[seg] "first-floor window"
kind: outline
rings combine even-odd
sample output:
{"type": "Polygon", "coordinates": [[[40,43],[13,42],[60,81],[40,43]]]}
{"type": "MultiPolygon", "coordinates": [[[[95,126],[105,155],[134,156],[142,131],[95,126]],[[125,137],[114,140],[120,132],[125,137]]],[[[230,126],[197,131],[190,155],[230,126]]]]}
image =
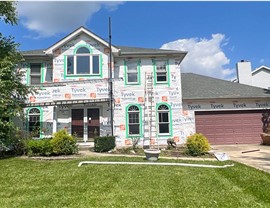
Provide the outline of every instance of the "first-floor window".
{"type": "Polygon", "coordinates": [[[133,135],[140,135],[140,112],[138,107],[136,106],[130,106],[128,109],[128,134],[132,136],[133,135]]]}
{"type": "Polygon", "coordinates": [[[166,83],[168,80],[167,75],[168,77],[167,65],[166,61],[157,61],[156,64],[156,82],[159,83],[159,82],[162,83],[166,83]]]}
{"type": "Polygon", "coordinates": [[[159,134],[166,134],[170,133],[169,122],[169,110],[168,106],[164,105],[160,105],[158,108],[158,126],[159,134]]]}
{"type": "Polygon", "coordinates": [[[28,129],[32,136],[35,137],[39,137],[40,135],[40,110],[36,108],[33,108],[29,111],[28,116],[28,129]]]}

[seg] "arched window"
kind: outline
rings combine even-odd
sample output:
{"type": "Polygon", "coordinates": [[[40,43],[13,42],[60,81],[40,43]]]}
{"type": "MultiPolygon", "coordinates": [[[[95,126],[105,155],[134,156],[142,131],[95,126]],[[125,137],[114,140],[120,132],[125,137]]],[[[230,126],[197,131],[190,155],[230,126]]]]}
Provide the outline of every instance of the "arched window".
{"type": "Polygon", "coordinates": [[[170,124],[169,120],[170,122],[169,113],[169,107],[166,105],[163,104],[158,107],[158,128],[159,134],[169,134],[170,132],[170,124]]]}
{"type": "Polygon", "coordinates": [[[67,74],[70,75],[87,75],[100,74],[100,72],[99,55],[92,55],[90,49],[84,46],[82,46],[76,50],[74,55],[70,56],[67,56],[67,74]]]}
{"type": "Polygon", "coordinates": [[[28,129],[32,136],[35,137],[39,137],[40,135],[40,110],[37,108],[33,108],[29,111],[28,116],[28,129]]]}
{"type": "Polygon", "coordinates": [[[140,111],[138,107],[134,105],[133,105],[128,108],[128,135],[132,136],[139,135],[140,135],[140,111]]]}

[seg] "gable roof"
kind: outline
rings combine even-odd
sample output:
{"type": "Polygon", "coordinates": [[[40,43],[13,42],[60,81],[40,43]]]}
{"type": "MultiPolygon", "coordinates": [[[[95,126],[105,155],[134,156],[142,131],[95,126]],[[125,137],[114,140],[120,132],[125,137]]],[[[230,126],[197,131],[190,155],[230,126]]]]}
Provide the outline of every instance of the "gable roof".
{"type": "Polygon", "coordinates": [[[232,82],[214,78],[196,74],[190,73],[182,73],[181,75],[183,99],[226,99],[232,98],[230,99],[239,98],[270,98],[270,90],[260,88],[242,84],[232,82]]]}
{"type": "MultiPolygon", "coordinates": [[[[80,27],[63,38],[51,46],[47,49],[45,50],[45,54],[52,54],[53,51],[72,39],[82,33],[89,35],[89,36],[106,46],[109,47],[109,43],[97,35],[85,28],[85,27],[82,26],[80,27]]],[[[112,52],[117,52],[120,50],[114,46],[112,46],[112,52]]]]}
{"type": "MultiPolygon", "coordinates": [[[[129,56],[136,57],[149,56],[149,57],[153,56],[154,57],[165,56],[176,57],[181,59],[181,62],[187,53],[186,51],[168,50],[162,49],[144,48],[138,47],[120,46],[116,46],[112,45],[112,50],[113,54],[117,57],[131,57],[129,56]]],[[[52,54],[54,50],[60,47],[75,37],[82,33],[84,33],[88,35],[106,46],[109,47],[109,43],[84,27],[80,27],[57,42],[48,48],[46,49],[35,50],[23,51],[21,52],[23,56],[29,56],[27,57],[36,56],[47,56],[52,54]]]]}
{"type": "Polygon", "coordinates": [[[253,71],[252,70],[252,75],[264,69],[268,70],[269,72],[270,70],[270,68],[266,66],[263,65],[257,68],[253,71]]]}

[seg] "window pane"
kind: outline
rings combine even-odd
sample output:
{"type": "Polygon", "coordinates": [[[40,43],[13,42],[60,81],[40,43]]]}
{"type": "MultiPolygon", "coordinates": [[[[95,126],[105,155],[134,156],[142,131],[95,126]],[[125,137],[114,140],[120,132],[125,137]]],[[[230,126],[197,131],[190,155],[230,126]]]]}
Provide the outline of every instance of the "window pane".
{"type": "Polygon", "coordinates": [[[41,76],[30,76],[30,84],[32,85],[36,85],[41,83],[40,79],[41,81],[41,76]]]}
{"type": "Polygon", "coordinates": [[[140,129],[139,131],[140,127],[139,129],[139,124],[129,124],[129,135],[131,135],[136,134],[136,135],[140,134],[140,129]]]}
{"type": "Polygon", "coordinates": [[[128,80],[127,80],[130,84],[130,82],[134,82],[137,83],[138,81],[138,74],[136,73],[128,73],[128,78],[127,76],[128,80]]]}
{"type": "Polygon", "coordinates": [[[159,133],[169,133],[169,124],[159,124],[159,133]]]}
{"type": "Polygon", "coordinates": [[[74,74],[74,57],[73,56],[69,56],[68,58],[67,56],[67,74],[74,74]]]}
{"type": "Polygon", "coordinates": [[[169,122],[169,117],[167,112],[163,112],[165,113],[159,113],[159,122],[169,122]]]}
{"type": "Polygon", "coordinates": [[[157,80],[158,82],[162,82],[167,81],[167,73],[166,72],[164,73],[158,73],[157,71],[157,80]]]}
{"type": "Polygon", "coordinates": [[[129,113],[129,123],[139,123],[139,113],[129,113]]]}
{"type": "Polygon", "coordinates": [[[28,127],[29,125],[29,130],[32,134],[32,136],[37,137],[39,137],[40,125],[40,117],[38,116],[29,116],[29,121],[28,125],[29,123],[28,127]]]}
{"type": "Polygon", "coordinates": [[[93,74],[99,74],[99,56],[93,56],[93,74]]]}
{"type": "Polygon", "coordinates": [[[40,74],[41,70],[41,64],[40,63],[38,64],[30,64],[31,75],[32,74],[40,74]]]}
{"type": "Polygon", "coordinates": [[[77,74],[90,74],[90,57],[88,56],[77,56],[77,74]]]}
{"type": "Polygon", "coordinates": [[[90,53],[89,49],[86,47],[82,47],[77,50],[76,54],[80,54],[85,53],[83,54],[87,53],[90,53]]]}

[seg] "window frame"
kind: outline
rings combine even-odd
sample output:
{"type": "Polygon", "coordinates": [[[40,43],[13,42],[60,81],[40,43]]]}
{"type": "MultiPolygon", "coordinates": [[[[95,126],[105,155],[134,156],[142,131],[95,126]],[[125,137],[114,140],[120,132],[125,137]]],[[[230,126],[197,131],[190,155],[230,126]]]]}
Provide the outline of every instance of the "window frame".
{"type": "Polygon", "coordinates": [[[166,103],[159,103],[161,104],[157,104],[157,131],[158,135],[162,137],[163,136],[171,136],[172,134],[172,116],[171,109],[170,105],[169,105],[166,103]],[[168,125],[168,128],[169,132],[163,133],[160,132],[160,125],[164,125],[164,124],[168,125]],[[168,119],[169,120],[165,122],[161,121],[160,120],[160,113],[165,114],[163,113],[167,113],[168,119]],[[159,109],[163,106],[164,106],[168,109],[159,109]]]}
{"type": "Polygon", "coordinates": [[[128,59],[129,60],[124,60],[125,77],[125,85],[140,85],[140,60],[136,60],[128,59]],[[129,77],[128,75],[130,74],[136,74],[137,78],[137,81],[135,82],[129,81],[129,77]],[[133,63],[136,67],[137,68],[134,70],[134,68],[135,67],[129,67],[129,65],[133,65],[133,63]],[[133,69],[134,71],[133,73],[133,69]],[[135,71],[136,70],[136,73],[135,71]]]}
{"type": "Polygon", "coordinates": [[[43,68],[43,64],[41,63],[29,63],[29,85],[33,85],[33,86],[37,85],[41,85],[42,84],[43,68]],[[34,65],[38,65],[40,66],[39,71],[39,73],[32,73],[32,68],[33,70],[32,66],[34,65]],[[39,79],[39,83],[32,83],[32,77],[38,77],[39,79]]]}
{"type": "Polygon", "coordinates": [[[64,76],[65,78],[74,77],[81,77],[102,76],[102,55],[100,54],[93,54],[91,48],[88,47],[90,46],[84,45],[80,45],[74,50],[74,54],[72,55],[65,55],[65,72],[64,76]],[[78,57],[89,57],[89,67],[87,73],[78,73],[78,57]],[[72,62],[71,60],[73,66],[71,71],[73,72],[71,73],[69,73],[69,68],[68,61],[69,63],[69,58],[72,58],[72,62]],[[78,49],[79,50],[83,48],[85,48],[90,52],[88,53],[78,53],[78,49]],[[98,73],[94,72],[96,71],[95,66],[97,63],[98,65],[98,73]]]}
{"type": "Polygon", "coordinates": [[[155,85],[162,84],[167,84],[169,87],[170,83],[170,78],[169,61],[167,60],[153,60],[154,70],[154,81],[155,85]],[[161,73],[159,74],[165,73],[166,81],[158,81],[159,73],[161,73]],[[164,63],[161,65],[165,66],[165,70],[164,68],[162,72],[159,68],[160,64],[160,63],[164,63]]]}
{"type": "Polygon", "coordinates": [[[28,114],[27,129],[30,134],[35,131],[35,128],[37,128],[37,132],[39,128],[39,133],[33,135],[33,138],[40,138],[42,129],[42,125],[41,120],[42,113],[41,109],[37,108],[31,108],[30,110],[29,108],[28,114]],[[34,119],[38,118],[37,121],[32,122],[31,119],[32,118],[36,118],[34,119]],[[30,125],[30,123],[34,123],[34,125],[30,125]],[[37,111],[39,112],[34,112],[37,111]]]}
{"type": "Polygon", "coordinates": [[[140,106],[141,105],[135,104],[131,104],[127,106],[126,107],[126,138],[132,138],[139,137],[141,138],[143,134],[142,129],[142,110],[140,106]],[[130,134],[130,125],[137,125],[139,132],[138,134],[130,134]],[[134,123],[130,123],[130,114],[137,114],[138,118],[138,122],[134,123]],[[132,106],[133,107],[137,108],[137,110],[131,110],[132,106]]]}

